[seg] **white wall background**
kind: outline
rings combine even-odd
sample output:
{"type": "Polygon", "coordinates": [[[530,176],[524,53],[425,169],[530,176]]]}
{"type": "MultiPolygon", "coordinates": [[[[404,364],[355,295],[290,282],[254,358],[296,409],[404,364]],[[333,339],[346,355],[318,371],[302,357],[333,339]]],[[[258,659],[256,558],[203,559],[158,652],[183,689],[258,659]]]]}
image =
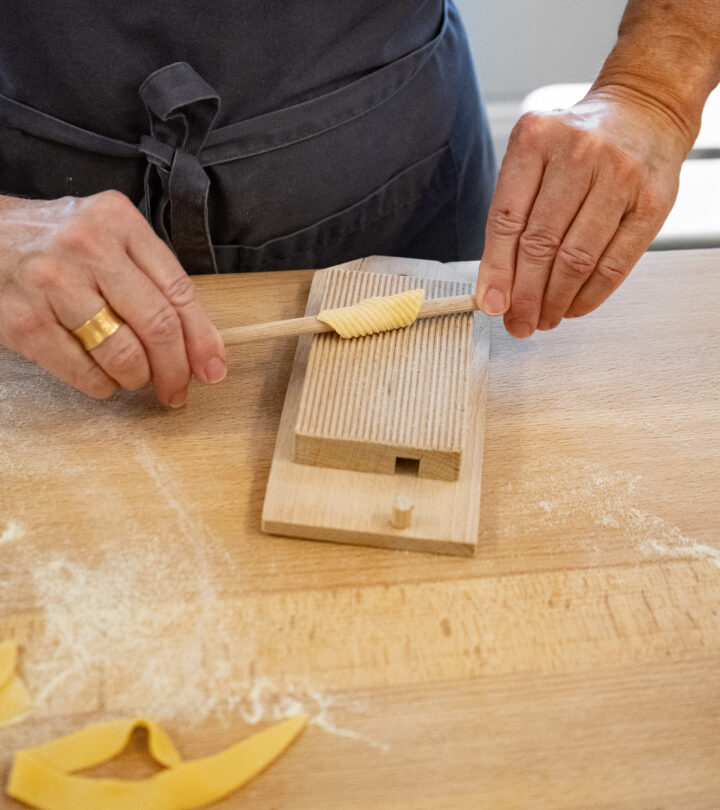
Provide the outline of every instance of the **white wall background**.
{"type": "Polygon", "coordinates": [[[493,0],[455,0],[465,23],[471,45],[480,87],[487,105],[498,149],[502,151],[510,128],[518,116],[519,102],[531,90],[547,84],[592,81],[613,45],[626,0],[493,0]]]}

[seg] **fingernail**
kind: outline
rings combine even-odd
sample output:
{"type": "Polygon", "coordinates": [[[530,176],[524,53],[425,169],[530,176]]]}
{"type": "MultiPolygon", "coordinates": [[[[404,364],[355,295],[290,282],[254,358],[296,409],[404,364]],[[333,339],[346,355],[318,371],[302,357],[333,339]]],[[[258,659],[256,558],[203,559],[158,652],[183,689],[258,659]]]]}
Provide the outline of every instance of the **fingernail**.
{"type": "Polygon", "coordinates": [[[508,323],[509,330],[516,338],[527,338],[531,336],[534,331],[532,325],[524,321],[512,320],[508,323]]]}
{"type": "Polygon", "coordinates": [[[180,408],[184,404],[186,400],[187,392],[184,390],[173,395],[169,400],[169,406],[173,408],[180,408]]]}
{"type": "Polygon", "coordinates": [[[506,302],[505,295],[501,291],[491,287],[489,287],[485,292],[482,303],[484,311],[490,315],[499,315],[504,313],[506,309],[506,302]]]}
{"type": "Polygon", "coordinates": [[[217,383],[224,379],[227,373],[226,363],[219,357],[213,357],[206,365],[204,371],[207,382],[211,384],[217,383]]]}

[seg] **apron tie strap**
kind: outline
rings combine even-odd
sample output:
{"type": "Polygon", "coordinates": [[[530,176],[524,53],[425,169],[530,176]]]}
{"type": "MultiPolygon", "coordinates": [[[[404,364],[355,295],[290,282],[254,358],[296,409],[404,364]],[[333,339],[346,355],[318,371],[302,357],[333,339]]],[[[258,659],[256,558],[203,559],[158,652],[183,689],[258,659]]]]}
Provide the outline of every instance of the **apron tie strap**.
{"type": "Polygon", "coordinates": [[[145,176],[145,195],[139,207],[156,230],[174,250],[181,264],[191,273],[216,273],[217,268],[208,221],[208,201],[210,180],[199,159],[199,154],[212,128],[220,109],[220,97],[187,63],[177,62],[151,73],[138,90],[150,117],[150,135],[142,136],[139,148],[148,161],[145,176]],[[169,232],[167,218],[169,206],[169,232]]]}

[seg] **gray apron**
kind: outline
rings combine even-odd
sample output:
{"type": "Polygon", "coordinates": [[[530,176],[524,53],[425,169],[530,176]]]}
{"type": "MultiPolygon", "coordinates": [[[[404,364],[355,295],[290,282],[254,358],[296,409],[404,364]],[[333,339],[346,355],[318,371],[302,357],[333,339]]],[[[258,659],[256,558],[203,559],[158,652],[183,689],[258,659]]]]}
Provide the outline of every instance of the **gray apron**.
{"type": "MultiPolygon", "coordinates": [[[[403,42],[366,54],[356,44],[347,57],[338,49],[338,59],[356,59],[351,75],[322,82],[323,75],[307,78],[321,89],[301,86],[302,47],[309,48],[322,29],[297,31],[287,20],[276,22],[277,51],[262,51],[269,69],[283,63],[283,42],[298,47],[295,69],[298,87],[292,89],[293,67],[283,73],[285,106],[272,97],[278,85],[264,78],[270,109],[263,109],[262,93],[253,96],[247,107],[260,113],[243,118],[243,100],[232,98],[229,120],[221,97],[198,65],[181,59],[152,70],[135,89],[143,103],[147,122],[143,133],[133,119],[134,140],[71,123],[81,105],[100,120],[106,105],[108,125],[121,130],[127,80],[115,77],[111,64],[97,63],[102,81],[72,104],[72,92],[61,109],[50,96],[41,109],[28,102],[26,86],[0,58],[0,89],[16,89],[15,96],[0,94],[0,193],[50,199],[70,194],[87,195],[112,187],[127,193],[190,273],[232,272],[326,266],[369,254],[403,255],[445,261],[480,258],[484,226],[495,177],[492,149],[461,21],[450,0],[426,0],[399,27],[403,42]],[[383,50],[390,50],[391,61],[383,61],[383,50]]],[[[231,97],[234,70],[242,86],[243,59],[224,56],[211,67],[231,97]]],[[[368,10],[362,40],[381,43],[387,36],[379,10],[377,26],[368,10]]],[[[8,54],[20,42],[28,12],[26,0],[18,0],[20,12],[8,40],[8,54]]],[[[46,76],[47,83],[67,81],[61,73],[46,76]]],[[[204,48],[214,55],[212,36],[204,48]]],[[[72,3],[60,4],[72,16],[72,3]]],[[[142,47],[127,41],[128,51],[142,47]]]]}

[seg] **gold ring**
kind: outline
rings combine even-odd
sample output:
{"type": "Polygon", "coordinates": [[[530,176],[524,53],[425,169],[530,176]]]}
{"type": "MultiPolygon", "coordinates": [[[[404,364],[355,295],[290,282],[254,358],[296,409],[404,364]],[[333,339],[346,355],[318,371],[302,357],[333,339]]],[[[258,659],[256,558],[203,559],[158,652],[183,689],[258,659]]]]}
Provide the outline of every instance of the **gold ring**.
{"type": "Polygon", "coordinates": [[[124,323],[113,311],[110,307],[106,305],[97,314],[75,329],[71,330],[73,335],[78,338],[87,352],[99,346],[105,340],[116,332],[120,326],[124,323]]]}

